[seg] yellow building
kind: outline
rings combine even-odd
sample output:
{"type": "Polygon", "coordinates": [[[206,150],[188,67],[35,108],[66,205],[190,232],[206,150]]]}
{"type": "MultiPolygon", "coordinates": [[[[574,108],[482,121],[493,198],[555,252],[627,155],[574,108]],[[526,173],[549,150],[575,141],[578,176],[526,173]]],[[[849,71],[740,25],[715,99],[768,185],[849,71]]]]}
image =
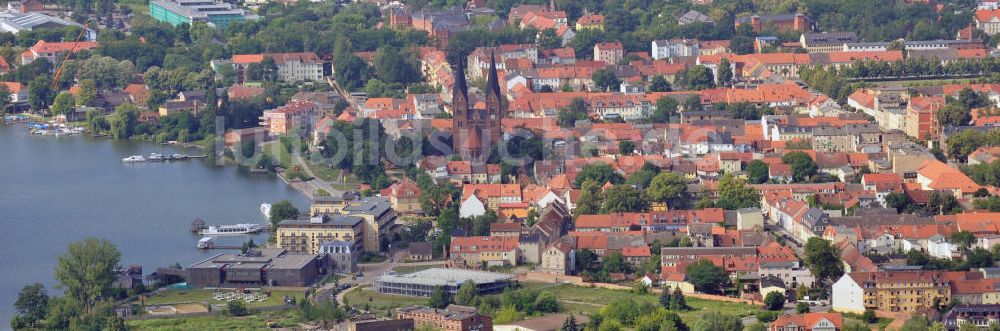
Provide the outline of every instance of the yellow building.
{"type": "Polygon", "coordinates": [[[324,215],[341,214],[349,202],[341,197],[335,197],[329,196],[327,197],[318,197],[314,199],[310,208],[310,216],[324,215]]]}
{"type": "Polygon", "coordinates": [[[861,272],[846,274],[833,285],[833,310],[845,312],[862,312],[866,309],[871,309],[889,312],[903,312],[909,314],[925,308],[932,308],[934,304],[947,305],[952,297],[952,291],[951,282],[945,278],[945,272],[937,271],[893,271],[889,272],[861,272]]]}
{"type": "Polygon", "coordinates": [[[388,243],[389,229],[395,222],[397,215],[390,203],[387,199],[375,197],[370,197],[352,202],[342,209],[342,213],[347,215],[360,217],[364,220],[363,224],[364,252],[378,252],[383,249],[384,243],[388,243]]]}
{"type": "Polygon", "coordinates": [[[604,27],[605,17],[599,14],[592,14],[581,16],[576,22],[575,28],[578,32],[584,29],[594,29],[603,31],[604,27]]]}
{"type": "Polygon", "coordinates": [[[292,253],[299,253],[316,254],[320,252],[320,247],[323,243],[333,240],[347,241],[353,243],[353,248],[359,251],[363,246],[363,225],[364,221],[362,217],[342,215],[321,215],[312,217],[307,220],[285,220],[280,223],[276,236],[278,247],[285,249],[292,253]]]}

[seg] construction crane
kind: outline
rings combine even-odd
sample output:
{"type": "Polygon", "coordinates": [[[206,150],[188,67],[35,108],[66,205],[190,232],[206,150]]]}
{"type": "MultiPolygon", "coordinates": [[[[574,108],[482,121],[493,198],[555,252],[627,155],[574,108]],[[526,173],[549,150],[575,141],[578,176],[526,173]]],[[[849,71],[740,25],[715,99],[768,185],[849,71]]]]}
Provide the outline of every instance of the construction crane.
{"type": "Polygon", "coordinates": [[[67,52],[55,74],[53,77],[51,89],[55,90],[58,86],[58,80],[62,73],[70,56],[75,52],[80,42],[87,30],[88,24],[84,24],[78,36],[74,42],[72,47],[69,52],[67,52]]]}

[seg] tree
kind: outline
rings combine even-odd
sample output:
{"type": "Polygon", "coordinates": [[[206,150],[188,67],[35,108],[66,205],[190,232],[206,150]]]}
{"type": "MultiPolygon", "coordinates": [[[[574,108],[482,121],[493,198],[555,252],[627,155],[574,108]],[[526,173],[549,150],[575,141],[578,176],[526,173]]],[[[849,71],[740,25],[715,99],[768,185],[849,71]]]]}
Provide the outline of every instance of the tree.
{"type": "Polygon", "coordinates": [[[784,306],[786,300],[785,296],[781,293],[776,291],[773,291],[768,293],[764,299],[764,305],[766,309],[773,311],[781,310],[784,306]]]}
{"type": "Polygon", "coordinates": [[[657,100],[653,114],[650,119],[654,123],[669,123],[671,117],[677,113],[679,104],[676,100],[667,96],[663,96],[657,100]]]}
{"type": "Polygon", "coordinates": [[[809,313],[810,311],[810,305],[804,302],[800,302],[796,304],[796,313],[799,314],[809,313]]]}
{"type": "Polygon", "coordinates": [[[805,262],[808,267],[818,279],[837,280],[844,272],[840,257],[839,249],[828,240],[818,237],[809,238],[804,248],[805,262]]]}
{"type": "Polygon", "coordinates": [[[7,112],[7,108],[9,107],[12,101],[10,89],[8,88],[6,84],[0,84],[0,114],[3,114],[7,112]]]}
{"type": "Polygon", "coordinates": [[[959,205],[957,200],[952,194],[941,191],[933,191],[930,196],[926,208],[926,212],[931,214],[946,215],[956,214],[962,212],[962,207],[959,205]]]}
{"type": "Polygon", "coordinates": [[[768,181],[769,177],[769,165],[761,160],[754,160],[747,164],[746,170],[747,178],[749,183],[754,184],[762,184],[768,181]]]}
{"type": "Polygon", "coordinates": [[[659,300],[659,304],[664,308],[669,309],[670,307],[671,302],[672,298],[672,293],[670,287],[671,286],[667,286],[662,289],[662,290],[658,300],[659,300]]]}
{"type": "Polygon", "coordinates": [[[575,317],[575,315],[571,313],[564,321],[560,329],[560,331],[577,331],[579,330],[575,317]]]}
{"type": "Polygon", "coordinates": [[[908,208],[912,204],[912,200],[907,194],[900,192],[892,192],[886,195],[885,199],[887,207],[891,208],[895,208],[898,212],[902,212],[908,208]]]}
{"type": "Polygon", "coordinates": [[[588,180],[592,180],[602,185],[605,183],[610,182],[613,184],[620,184],[623,180],[622,176],[616,172],[614,170],[610,165],[602,162],[596,162],[585,165],[580,171],[575,179],[574,184],[579,187],[582,187],[582,183],[588,180]]]}
{"type": "Polygon", "coordinates": [[[726,174],[720,179],[718,191],[719,198],[715,205],[716,207],[731,210],[743,208],[758,207],[760,203],[760,193],[756,190],[748,185],[745,180],[737,178],[732,174],[726,174]]]}
{"type": "Polygon", "coordinates": [[[75,102],[75,98],[72,93],[66,92],[62,92],[57,95],[53,104],[50,110],[52,114],[58,115],[71,113],[74,109],[75,102]]]}
{"type": "Polygon", "coordinates": [[[950,234],[949,240],[954,244],[958,246],[961,251],[968,251],[970,247],[974,244],[976,239],[974,235],[970,232],[966,231],[958,231],[950,234]]]}
{"type": "Polygon", "coordinates": [[[736,36],[731,39],[730,48],[733,53],[738,55],[749,54],[754,52],[754,42],[753,38],[745,36],[736,36]]]}
{"type": "Polygon", "coordinates": [[[76,96],[76,102],[77,106],[93,106],[94,102],[97,93],[96,88],[95,81],[91,79],[85,79],[80,81],[79,86],[79,90],[76,96]]]}
{"type": "MultiPolygon", "coordinates": [[[[673,293],[671,297],[669,308],[671,310],[688,310],[691,308],[686,304],[686,299],[684,295],[679,286],[675,288],[673,293]]],[[[665,292],[669,289],[664,289],[665,292]]]]}
{"type": "Polygon", "coordinates": [[[230,300],[227,304],[225,313],[229,316],[236,316],[234,317],[247,316],[248,312],[246,305],[242,301],[233,299],[235,300],[230,300]]]}
{"type": "Polygon", "coordinates": [[[38,283],[24,286],[18,295],[14,305],[19,322],[23,323],[30,327],[34,327],[36,323],[45,319],[49,298],[44,285],[38,283]]]}
{"type": "Polygon", "coordinates": [[[615,185],[606,191],[602,212],[607,213],[632,212],[644,212],[649,210],[650,205],[649,200],[644,191],[628,185],[615,185]]]}
{"type": "Polygon", "coordinates": [[[110,288],[116,277],[114,268],[119,265],[121,255],[117,248],[108,240],[92,238],[87,238],[81,241],[74,242],[69,245],[67,253],[59,257],[55,273],[55,277],[67,296],[74,299],[83,304],[84,308],[89,312],[97,302],[109,294],[110,288]]]}
{"type": "Polygon", "coordinates": [[[241,253],[241,254],[245,254],[250,251],[256,248],[257,246],[253,239],[249,239],[242,244],[240,249],[241,253]]]}
{"type": "Polygon", "coordinates": [[[687,194],[687,180],[682,176],[676,173],[670,172],[662,172],[654,177],[647,190],[647,194],[652,201],[665,203],[673,209],[676,209],[677,205],[686,200],[687,194]]]}
{"type": "Polygon", "coordinates": [[[867,323],[873,323],[877,321],[877,318],[874,310],[868,309],[866,309],[863,314],[862,317],[862,321],[866,322],[867,323]]]}
{"type": "Polygon", "coordinates": [[[948,103],[937,112],[935,116],[942,127],[953,126],[967,126],[972,119],[970,110],[957,103],[948,103]]]}
{"type": "Polygon", "coordinates": [[[629,140],[623,140],[619,142],[619,153],[622,155],[632,155],[636,148],[635,144],[633,141],[629,140]]]}
{"type": "Polygon", "coordinates": [[[388,46],[382,46],[376,51],[376,55],[374,60],[375,68],[379,78],[383,81],[392,83],[409,84],[421,81],[421,73],[419,69],[419,65],[414,54],[404,51],[399,48],[388,46]]]}
{"type": "Polygon", "coordinates": [[[554,294],[548,291],[541,291],[537,296],[534,303],[533,307],[533,311],[537,312],[546,313],[551,313],[558,312],[560,306],[558,300],[554,294]]]}
{"type": "Polygon", "coordinates": [[[994,266],[994,261],[991,252],[982,248],[977,247],[967,253],[966,257],[965,266],[969,268],[989,268],[994,266]]]}
{"type": "Polygon", "coordinates": [[[477,301],[478,291],[475,284],[472,280],[468,280],[464,283],[463,283],[454,297],[455,304],[466,306],[477,306],[477,301]]]}
{"type": "Polygon", "coordinates": [[[281,221],[293,219],[297,219],[301,213],[289,200],[283,200],[273,204],[270,210],[269,220],[272,225],[272,233],[276,232],[281,221]]]}
{"type": "Polygon", "coordinates": [[[715,311],[702,314],[700,319],[695,322],[692,328],[692,331],[722,331],[741,330],[743,326],[739,317],[733,315],[725,314],[715,311]]]}
{"type": "Polygon", "coordinates": [[[622,82],[617,78],[612,70],[606,69],[600,69],[595,71],[592,75],[592,79],[595,85],[599,90],[604,91],[613,91],[617,89],[622,82]]]}
{"type": "Polygon", "coordinates": [[[720,59],[718,69],[718,79],[717,85],[722,86],[727,86],[732,79],[733,74],[730,63],[728,59],[724,57],[720,59]]]}
{"type": "Polygon", "coordinates": [[[543,49],[549,49],[558,48],[562,46],[562,40],[557,34],[555,29],[545,29],[540,31],[536,39],[536,42],[539,47],[543,49]]]}
{"type": "Polygon", "coordinates": [[[442,309],[446,308],[450,303],[450,298],[449,293],[445,290],[443,286],[436,286],[429,300],[428,305],[433,308],[442,309]]]}
{"type": "Polygon", "coordinates": [[[137,106],[127,103],[118,106],[114,115],[111,116],[109,121],[111,134],[114,139],[129,139],[133,134],[138,121],[137,120],[139,111],[137,106]]]}
{"type": "Polygon", "coordinates": [[[649,89],[653,92],[671,92],[672,88],[669,82],[661,75],[658,75],[653,77],[650,83],[649,89]]]}
{"type": "Polygon", "coordinates": [[[715,79],[711,70],[704,66],[700,65],[696,65],[679,73],[679,77],[678,80],[682,81],[687,88],[691,90],[701,90],[715,87],[715,79]]]}
{"type": "Polygon", "coordinates": [[[602,268],[604,272],[611,273],[628,273],[630,265],[626,262],[624,257],[621,252],[615,251],[604,258],[602,262],[602,268]]]}
{"type": "Polygon", "coordinates": [[[596,253],[588,249],[577,250],[576,259],[576,270],[583,271],[591,270],[598,259],[596,253]]]}
{"type": "Polygon", "coordinates": [[[586,102],[583,98],[578,97],[571,100],[570,104],[566,107],[560,110],[557,116],[557,121],[561,127],[573,127],[576,121],[580,120],[584,120],[588,118],[586,102]]]}
{"type": "Polygon", "coordinates": [[[714,265],[711,261],[705,260],[700,260],[691,264],[686,267],[686,273],[690,281],[699,291],[709,293],[719,293],[723,285],[729,283],[724,269],[714,265]]]}
{"type": "Polygon", "coordinates": [[[36,112],[39,112],[45,109],[52,103],[55,93],[51,88],[51,82],[46,76],[40,76],[32,79],[28,86],[28,100],[32,110],[36,112]]]}
{"type": "Polygon", "coordinates": [[[818,168],[817,166],[810,156],[804,152],[798,151],[794,152],[786,153],[782,158],[782,163],[790,165],[791,169],[792,169],[794,181],[801,182],[812,176],[816,175],[818,168]]]}

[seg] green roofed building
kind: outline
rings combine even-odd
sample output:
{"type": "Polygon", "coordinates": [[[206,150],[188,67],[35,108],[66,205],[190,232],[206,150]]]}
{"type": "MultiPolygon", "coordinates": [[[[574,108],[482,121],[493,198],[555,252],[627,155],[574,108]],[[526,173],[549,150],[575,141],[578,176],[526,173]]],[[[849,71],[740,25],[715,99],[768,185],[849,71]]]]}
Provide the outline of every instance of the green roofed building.
{"type": "Polygon", "coordinates": [[[217,2],[213,0],[155,0],[149,2],[150,10],[150,15],[156,20],[176,26],[182,23],[192,24],[198,22],[203,22],[215,27],[224,28],[232,21],[251,19],[257,19],[256,15],[251,14],[246,10],[236,7],[232,4],[217,2]]]}

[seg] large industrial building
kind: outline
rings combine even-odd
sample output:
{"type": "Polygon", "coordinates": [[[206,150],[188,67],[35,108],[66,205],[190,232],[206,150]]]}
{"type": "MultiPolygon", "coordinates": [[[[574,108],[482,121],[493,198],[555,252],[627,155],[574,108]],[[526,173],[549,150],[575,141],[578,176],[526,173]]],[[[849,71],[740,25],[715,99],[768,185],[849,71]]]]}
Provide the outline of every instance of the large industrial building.
{"type": "Polygon", "coordinates": [[[498,273],[460,269],[431,268],[407,274],[400,274],[390,273],[378,276],[373,280],[377,292],[382,293],[411,296],[430,297],[434,291],[436,287],[440,286],[450,293],[455,294],[463,283],[470,280],[474,282],[480,294],[499,292],[506,288],[513,279],[512,275],[498,273]]]}

